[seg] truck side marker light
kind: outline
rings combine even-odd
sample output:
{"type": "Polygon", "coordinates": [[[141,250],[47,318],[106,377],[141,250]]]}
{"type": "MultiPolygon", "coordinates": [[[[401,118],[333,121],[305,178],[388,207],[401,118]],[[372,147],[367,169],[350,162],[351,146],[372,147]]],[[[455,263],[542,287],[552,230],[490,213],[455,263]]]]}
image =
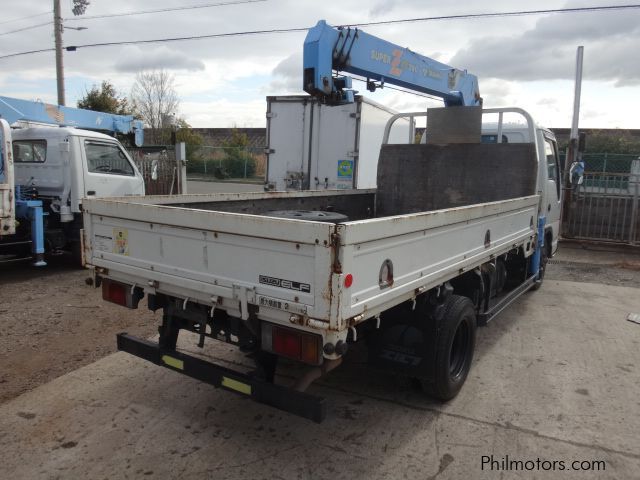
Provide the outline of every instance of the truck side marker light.
{"type": "Polygon", "coordinates": [[[344,283],[345,288],[349,288],[352,286],[353,282],[353,276],[352,274],[348,274],[345,276],[344,283]]]}
{"type": "Polygon", "coordinates": [[[225,387],[243,394],[247,395],[251,395],[251,386],[247,384],[237,381],[237,380],[222,376],[222,380],[221,385],[225,387]]]}
{"type": "Polygon", "coordinates": [[[167,365],[176,369],[183,370],[184,370],[184,362],[181,360],[167,355],[163,355],[161,359],[167,365]]]}

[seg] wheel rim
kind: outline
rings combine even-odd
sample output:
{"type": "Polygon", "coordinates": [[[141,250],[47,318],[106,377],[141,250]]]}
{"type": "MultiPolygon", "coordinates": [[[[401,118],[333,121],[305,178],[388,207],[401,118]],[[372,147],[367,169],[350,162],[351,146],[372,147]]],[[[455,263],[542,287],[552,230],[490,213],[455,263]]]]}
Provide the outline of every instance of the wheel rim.
{"type": "Polygon", "coordinates": [[[458,377],[463,373],[467,359],[470,339],[470,328],[465,318],[459,325],[458,325],[451,348],[449,365],[450,367],[450,376],[453,380],[458,377]]]}

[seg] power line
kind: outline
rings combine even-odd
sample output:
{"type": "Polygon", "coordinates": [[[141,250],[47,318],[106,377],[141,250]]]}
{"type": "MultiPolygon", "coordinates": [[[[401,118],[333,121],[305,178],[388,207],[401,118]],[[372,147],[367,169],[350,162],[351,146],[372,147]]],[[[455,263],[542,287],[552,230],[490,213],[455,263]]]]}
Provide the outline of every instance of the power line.
{"type": "Polygon", "coordinates": [[[77,17],[65,18],[64,21],[79,21],[107,18],[137,15],[159,13],[163,13],[175,11],[189,10],[224,6],[264,2],[268,0],[239,0],[237,1],[232,1],[209,4],[204,4],[187,6],[175,7],[160,9],[118,13],[110,14],[77,17]]]}
{"type": "Polygon", "coordinates": [[[27,51],[0,56],[0,59],[2,59],[20,56],[38,53],[55,51],[55,49],[53,48],[46,48],[48,49],[43,49],[27,51]]]}
{"type": "MultiPolygon", "coordinates": [[[[353,24],[349,26],[372,26],[390,24],[459,19],[464,19],[509,16],[537,15],[542,14],[590,12],[608,10],[639,9],[640,3],[631,5],[606,6],[598,7],[586,7],[548,10],[539,10],[493,13],[446,16],[413,18],[353,24]]],[[[142,40],[119,41],[88,44],[66,47],[66,51],[75,51],[76,49],[126,45],[145,44],[207,39],[270,34],[277,34],[308,31],[309,27],[271,29],[200,35],[142,40]]],[[[53,51],[53,49],[43,49],[0,56],[2,59],[42,52],[53,51]]],[[[249,1],[261,1],[259,0],[245,0],[249,1]]]]}
{"type": "Polygon", "coordinates": [[[24,31],[52,24],[54,22],[50,21],[44,23],[33,25],[10,31],[0,33],[0,36],[2,36],[10,34],[24,31]]]}
{"type": "Polygon", "coordinates": [[[533,10],[492,13],[470,14],[453,15],[415,18],[361,23],[353,24],[346,24],[342,26],[350,26],[354,27],[369,26],[384,25],[400,23],[409,23],[427,21],[487,18],[549,14],[562,13],[585,13],[599,11],[633,9],[640,8],[640,4],[631,4],[629,5],[601,6],[591,7],[582,7],[557,9],[533,10]]]}
{"type": "Polygon", "coordinates": [[[14,19],[10,20],[7,20],[0,22],[0,25],[7,24],[5,23],[10,23],[33,18],[40,16],[47,15],[51,15],[53,11],[49,10],[51,11],[44,12],[37,14],[27,16],[14,19]]]}
{"type": "MultiPolygon", "coordinates": [[[[64,47],[68,51],[75,51],[82,48],[89,48],[128,45],[140,44],[159,43],[216,38],[243,36],[266,34],[282,33],[301,32],[305,32],[309,30],[308,26],[299,28],[260,30],[235,32],[227,33],[168,38],[158,39],[107,42],[64,47]]],[[[36,50],[16,53],[0,56],[0,59],[14,57],[36,53],[54,51],[53,47],[48,49],[36,50]]]]}
{"type": "Polygon", "coordinates": [[[67,50],[74,50],[82,48],[87,48],[108,46],[127,45],[139,44],[160,43],[179,41],[195,40],[217,38],[244,36],[268,34],[280,33],[305,32],[309,30],[308,26],[299,28],[277,29],[248,31],[234,32],[218,34],[198,35],[194,36],[178,37],[155,39],[112,42],[97,43],[66,47],[67,50]]]}

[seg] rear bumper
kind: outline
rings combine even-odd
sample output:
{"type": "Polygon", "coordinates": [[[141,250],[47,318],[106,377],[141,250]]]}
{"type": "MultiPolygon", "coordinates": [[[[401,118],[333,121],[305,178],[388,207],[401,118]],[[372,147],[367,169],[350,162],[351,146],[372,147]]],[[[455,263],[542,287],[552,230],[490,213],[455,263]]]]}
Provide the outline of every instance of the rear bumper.
{"type": "Polygon", "coordinates": [[[209,384],[249,397],[253,400],[308,419],[318,423],[322,422],[326,415],[326,406],[324,398],[315,396],[263,381],[192,356],[175,351],[163,349],[157,344],[121,332],[117,337],[118,350],[124,351],[141,358],[209,384]]]}

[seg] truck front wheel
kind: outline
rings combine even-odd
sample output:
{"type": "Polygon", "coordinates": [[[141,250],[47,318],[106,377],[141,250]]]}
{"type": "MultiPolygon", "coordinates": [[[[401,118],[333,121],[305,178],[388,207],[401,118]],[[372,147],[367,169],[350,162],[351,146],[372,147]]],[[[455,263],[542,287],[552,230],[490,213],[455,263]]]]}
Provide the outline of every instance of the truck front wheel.
{"type": "Polygon", "coordinates": [[[532,291],[536,291],[540,289],[543,282],[547,264],[549,256],[548,249],[550,249],[550,244],[545,243],[545,245],[541,249],[541,253],[538,279],[535,281],[531,289],[532,291]],[[546,246],[549,245],[549,247],[546,246]]]}
{"type": "Polygon", "coordinates": [[[475,346],[476,332],[476,318],[473,303],[466,297],[452,294],[446,301],[435,342],[435,375],[431,381],[422,381],[423,389],[431,396],[442,401],[447,401],[455,397],[459,392],[466,379],[471,366],[475,346]]]}

